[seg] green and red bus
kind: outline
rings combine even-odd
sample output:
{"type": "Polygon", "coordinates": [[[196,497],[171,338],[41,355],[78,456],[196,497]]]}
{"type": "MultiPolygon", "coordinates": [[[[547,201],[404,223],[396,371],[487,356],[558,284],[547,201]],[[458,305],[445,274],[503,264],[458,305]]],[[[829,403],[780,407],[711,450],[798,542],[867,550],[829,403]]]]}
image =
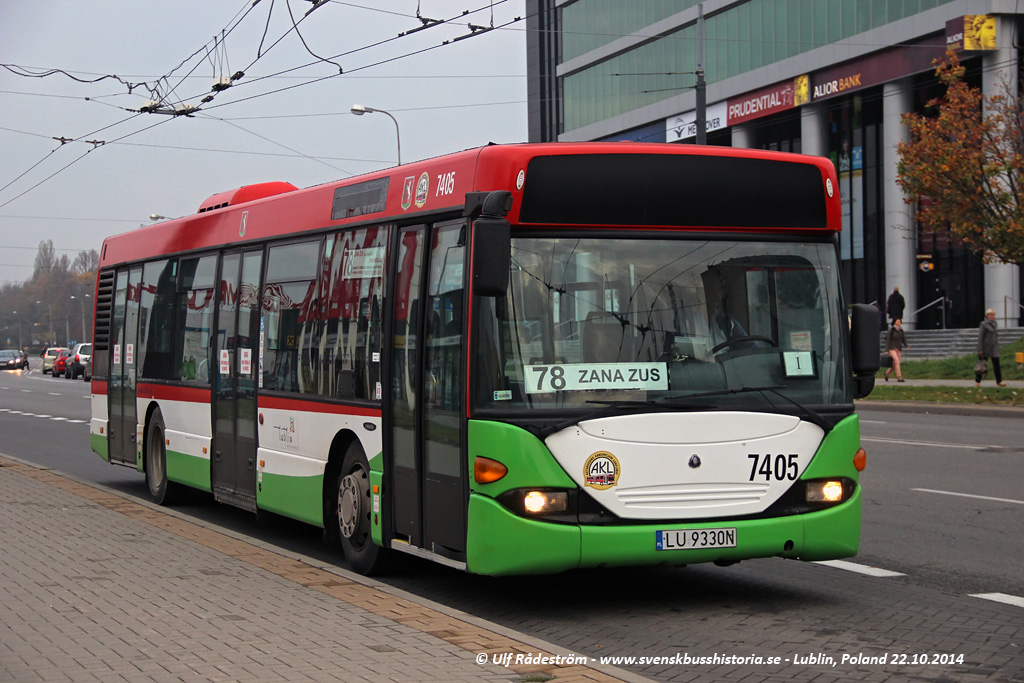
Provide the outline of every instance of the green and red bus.
{"type": "Polygon", "coordinates": [[[865,464],[853,400],[870,392],[878,362],[876,309],[842,301],[838,248],[841,214],[836,171],[827,159],[754,150],[640,143],[555,143],[487,146],[305,189],[277,181],[213,195],[190,215],[111,237],[103,243],[97,281],[93,360],[91,445],[103,459],[144,472],[153,501],[168,504],[185,486],[209,492],[215,500],[252,511],[265,510],[322,527],[357,572],[372,573],[387,559],[408,553],[478,574],[551,573],[582,567],[738,561],[761,556],[825,561],[857,553],[861,521],[859,475],[865,464]]]}

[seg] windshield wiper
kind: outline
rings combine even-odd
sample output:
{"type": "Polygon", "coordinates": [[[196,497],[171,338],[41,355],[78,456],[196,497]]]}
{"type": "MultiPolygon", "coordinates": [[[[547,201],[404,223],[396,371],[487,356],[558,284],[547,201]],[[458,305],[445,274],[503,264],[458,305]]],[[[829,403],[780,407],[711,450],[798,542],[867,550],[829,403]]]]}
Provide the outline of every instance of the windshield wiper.
{"type": "Polygon", "coordinates": [[[720,395],[729,395],[754,392],[765,394],[772,394],[787,401],[797,407],[800,411],[802,416],[810,422],[822,428],[826,433],[832,430],[833,425],[825,418],[815,411],[780,392],[779,390],[787,388],[787,385],[770,385],[757,387],[744,387],[706,392],[685,396],[671,397],[664,400],[671,401],[720,395]]]}
{"type": "Polygon", "coordinates": [[[682,396],[667,397],[658,401],[648,400],[644,401],[632,400],[588,400],[587,403],[602,405],[602,408],[540,430],[541,439],[566,428],[577,425],[581,422],[608,416],[622,414],[624,408],[642,408],[635,413],[653,412],[670,406],[679,410],[715,410],[719,405],[711,402],[700,402],[688,403],[693,399],[707,398],[713,396],[729,395],[758,392],[764,395],[773,394],[791,403],[799,409],[801,417],[823,429],[827,433],[834,427],[828,420],[813,410],[778,391],[787,388],[787,385],[771,385],[767,386],[731,388],[682,396]]]}

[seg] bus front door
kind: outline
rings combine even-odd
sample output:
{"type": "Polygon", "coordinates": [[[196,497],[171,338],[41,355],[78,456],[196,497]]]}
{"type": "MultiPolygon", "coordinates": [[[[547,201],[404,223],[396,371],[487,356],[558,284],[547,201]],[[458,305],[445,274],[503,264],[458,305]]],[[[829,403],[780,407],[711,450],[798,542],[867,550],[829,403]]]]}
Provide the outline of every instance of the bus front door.
{"type": "Polygon", "coordinates": [[[462,301],[465,251],[462,220],[447,225],[407,228],[400,233],[398,274],[392,306],[393,333],[390,460],[396,540],[456,562],[465,562],[468,476],[464,454],[464,405],[462,301]]]}
{"type": "Polygon", "coordinates": [[[135,350],[138,333],[140,290],[142,271],[141,266],[127,270],[119,270],[116,275],[112,313],[110,346],[110,375],[108,393],[108,411],[109,419],[108,450],[110,462],[136,465],[137,419],[136,395],[135,350]]]}
{"type": "Polygon", "coordinates": [[[213,385],[213,455],[211,459],[211,481],[215,499],[252,511],[256,511],[256,401],[255,390],[258,368],[255,348],[258,341],[258,296],[262,251],[233,251],[223,256],[217,302],[214,368],[211,374],[213,385]]]}

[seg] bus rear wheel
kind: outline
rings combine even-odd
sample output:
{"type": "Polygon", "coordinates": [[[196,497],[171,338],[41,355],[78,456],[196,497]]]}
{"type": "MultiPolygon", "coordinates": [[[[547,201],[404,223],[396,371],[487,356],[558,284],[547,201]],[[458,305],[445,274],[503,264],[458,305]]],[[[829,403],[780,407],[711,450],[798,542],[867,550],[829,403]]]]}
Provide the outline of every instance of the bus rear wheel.
{"type": "Polygon", "coordinates": [[[165,428],[161,413],[158,409],[153,415],[148,426],[145,447],[145,474],[151,500],[158,505],[168,505],[174,502],[178,489],[178,485],[167,480],[165,437],[165,428]]]}
{"type": "Polygon", "coordinates": [[[371,497],[368,462],[359,443],[353,443],[348,448],[335,483],[334,514],[332,522],[346,558],[352,569],[360,574],[369,575],[379,572],[383,567],[385,550],[373,542],[371,535],[371,497]]]}

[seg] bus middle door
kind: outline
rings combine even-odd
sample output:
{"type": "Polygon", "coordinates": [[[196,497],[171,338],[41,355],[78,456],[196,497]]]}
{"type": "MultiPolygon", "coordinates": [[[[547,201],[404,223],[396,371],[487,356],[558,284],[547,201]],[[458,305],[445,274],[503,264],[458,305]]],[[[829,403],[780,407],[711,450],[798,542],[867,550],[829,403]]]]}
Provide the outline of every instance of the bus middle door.
{"type": "Polygon", "coordinates": [[[215,499],[252,511],[256,511],[256,398],[255,394],[257,363],[259,284],[262,256],[260,251],[233,251],[223,256],[217,303],[217,333],[214,340],[213,405],[213,455],[211,463],[211,481],[215,499]]]}

